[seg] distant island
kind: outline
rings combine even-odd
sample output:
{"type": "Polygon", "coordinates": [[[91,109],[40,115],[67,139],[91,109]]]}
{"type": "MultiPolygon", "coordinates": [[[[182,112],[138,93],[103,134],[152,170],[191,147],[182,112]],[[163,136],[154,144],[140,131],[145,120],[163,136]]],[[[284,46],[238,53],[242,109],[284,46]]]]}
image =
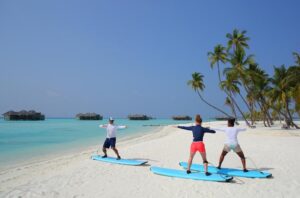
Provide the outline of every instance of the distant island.
{"type": "Polygon", "coordinates": [[[128,119],[131,120],[146,120],[153,119],[149,116],[140,114],[136,114],[132,115],[128,115],[128,119]]]}
{"type": "Polygon", "coordinates": [[[103,118],[104,117],[99,114],[93,113],[78,113],[76,116],[77,119],[82,120],[102,120],[103,118]]]}
{"type": "Polygon", "coordinates": [[[33,110],[28,111],[24,110],[18,112],[14,111],[9,111],[3,114],[5,120],[13,121],[18,120],[25,120],[34,121],[41,120],[45,120],[45,114],[44,116],[41,112],[37,112],[33,110]]]}
{"type": "Polygon", "coordinates": [[[172,119],[175,120],[192,120],[192,117],[185,115],[183,116],[173,116],[172,119]]]}

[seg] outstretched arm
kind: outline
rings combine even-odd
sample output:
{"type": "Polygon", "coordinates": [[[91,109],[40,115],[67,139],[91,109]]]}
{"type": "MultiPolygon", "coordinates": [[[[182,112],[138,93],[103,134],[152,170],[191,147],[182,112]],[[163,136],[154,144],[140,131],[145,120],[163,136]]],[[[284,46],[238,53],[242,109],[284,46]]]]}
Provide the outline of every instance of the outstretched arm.
{"type": "Polygon", "coordinates": [[[188,127],[184,126],[178,126],[176,127],[182,129],[186,130],[190,130],[190,131],[194,128],[192,126],[188,127]]]}
{"type": "Polygon", "coordinates": [[[204,132],[207,133],[216,133],[216,131],[208,128],[203,128],[204,132]]]}
{"type": "Polygon", "coordinates": [[[102,125],[99,125],[99,128],[107,128],[107,127],[106,123],[105,125],[100,124],[102,125]]]}
{"type": "Polygon", "coordinates": [[[116,127],[119,129],[124,129],[128,127],[125,125],[121,125],[116,127]]]}

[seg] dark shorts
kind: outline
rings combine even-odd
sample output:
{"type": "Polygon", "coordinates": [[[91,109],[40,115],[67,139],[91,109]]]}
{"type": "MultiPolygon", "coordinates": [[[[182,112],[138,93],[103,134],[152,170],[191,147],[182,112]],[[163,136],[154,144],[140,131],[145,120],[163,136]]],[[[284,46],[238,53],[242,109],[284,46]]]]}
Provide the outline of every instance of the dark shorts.
{"type": "Polygon", "coordinates": [[[115,147],[116,143],[116,138],[106,138],[105,143],[104,141],[103,147],[106,148],[115,147]]]}

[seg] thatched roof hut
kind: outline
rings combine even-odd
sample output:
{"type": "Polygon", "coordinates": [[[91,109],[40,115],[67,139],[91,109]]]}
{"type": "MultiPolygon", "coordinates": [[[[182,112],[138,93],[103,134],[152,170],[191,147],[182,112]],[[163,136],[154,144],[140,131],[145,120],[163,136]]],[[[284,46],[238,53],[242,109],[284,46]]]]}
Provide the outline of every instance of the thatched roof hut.
{"type": "Polygon", "coordinates": [[[85,114],[81,113],[78,113],[76,116],[77,119],[82,120],[102,120],[103,118],[103,116],[99,114],[93,113],[83,113],[85,114]]]}
{"type": "Polygon", "coordinates": [[[191,117],[187,115],[182,115],[184,116],[180,115],[178,116],[172,116],[172,119],[175,120],[192,120],[192,117],[191,117]]]}
{"type": "Polygon", "coordinates": [[[221,116],[216,116],[214,119],[218,121],[226,121],[231,117],[221,116]]]}
{"type": "Polygon", "coordinates": [[[131,120],[147,120],[151,119],[151,117],[146,115],[140,114],[131,114],[133,115],[128,115],[128,119],[131,120]]]}
{"type": "Polygon", "coordinates": [[[9,111],[3,114],[5,120],[45,120],[45,116],[40,112],[37,112],[33,110],[28,111],[24,110],[18,112],[14,111],[9,111]]]}

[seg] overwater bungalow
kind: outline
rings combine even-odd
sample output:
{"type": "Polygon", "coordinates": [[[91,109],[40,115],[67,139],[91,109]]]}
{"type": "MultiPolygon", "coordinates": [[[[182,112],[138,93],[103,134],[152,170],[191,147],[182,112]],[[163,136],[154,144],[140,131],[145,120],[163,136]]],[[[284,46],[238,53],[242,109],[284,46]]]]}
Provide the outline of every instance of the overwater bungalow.
{"type": "Polygon", "coordinates": [[[31,121],[40,120],[45,120],[45,114],[44,116],[41,112],[37,112],[33,110],[28,111],[24,110],[18,112],[14,111],[9,111],[3,114],[5,120],[33,120],[31,121]]]}
{"type": "Polygon", "coordinates": [[[216,116],[214,119],[218,121],[227,121],[229,118],[230,117],[222,116],[216,116]]]}
{"type": "Polygon", "coordinates": [[[192,117],[188,116],[189,115],[186,115],[182,116],[173,116],[172,119],[175,120],[192,120],[192,117]]]}
{"type": "Polygon", "coordinates": [[[102,120],[103,118],[104,117],[99,114],[93,113],[80,113],[76,115],[76,118],[80,120],[102,120]]]}
{"type": "Polygon", "coordinates": [[[128,119],[131,120],[147,120],[151,119],[151,117],[146,115],[138,114],[134,114],[132,115],[128,115],[128,119]]]}

